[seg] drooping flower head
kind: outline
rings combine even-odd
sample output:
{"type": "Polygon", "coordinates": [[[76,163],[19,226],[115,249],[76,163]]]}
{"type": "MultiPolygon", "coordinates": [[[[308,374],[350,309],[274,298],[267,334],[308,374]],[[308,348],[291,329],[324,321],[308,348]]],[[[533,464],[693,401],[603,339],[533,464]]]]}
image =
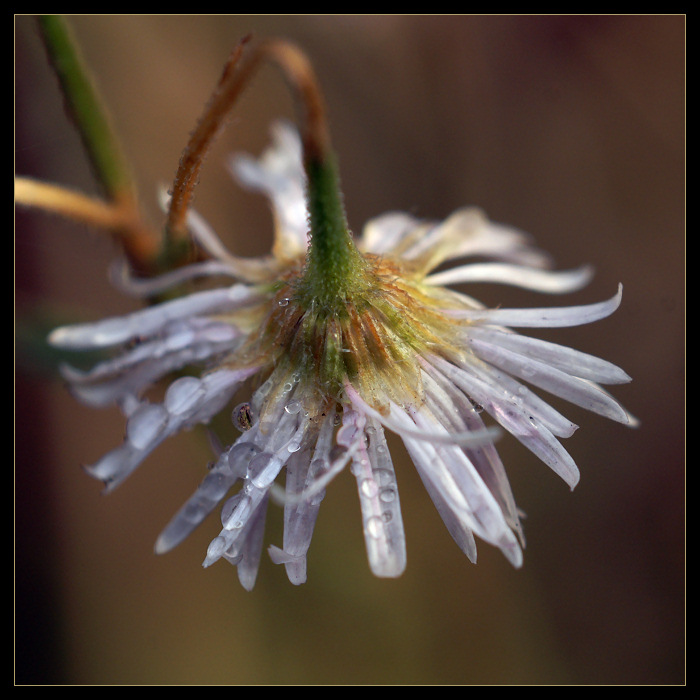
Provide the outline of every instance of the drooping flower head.
{"type": "MultiPolygon", "coordinates": [[[[521,334],[519,328],[574,326],[605,318],[619,306],[621,291],[607,301],[586,306],[527,309],[490,309],[447,285],[486,282],[510,284],[550,294],[578,290],[591,276],[588,268],[565,272],[548,270],[547,259],[520,231],[492,223],[478,209],[461,209],[443,221],[427,221],[394,212],[369,221],[357,238],[349,232],[339,191],[335,160],[315,96],[302,102],[307,109],[301,136],[288,122],[274,124],[271,145],[259,159],[241,155],[231,160],[232,172],[245,187],[268,196],[274,217],[274,243],[270,257],[244,260],[230,253],[188,202],[185,185],[175,186],[168,202],[170,227],[184,226],[207,258],[147,280],[124,275],[121,280],[126,290],[151,299],[198,277],[226,282],[155,304],[127,316],[57,329],[49,338],[54,345],[74,349],[113,349],[115,354],[84,374],[66,366],[63,372],[77,398],[93,406],[117,404],[126,416],[126,440],[87,470],[113,490],[167,438],[228,411],[241,436],[220,449],[200,485],[160,535],[155,550],[170,551],[220,505],[221,529],[206,551],[205,567],[223,558],[236,565],[244,588],[253,588],[264,544],[264,527],[269,501],[283,505],[284,539],[267,547],[273,561],[283,565],[295,585],[306,581],[306,559],[320,503],[331,480],[346,468],[356,477],[367,553],[372,572],[381,577],[398,577],[406,566],[406,548],[396,475],[384,431],[399,435],[450,534],[471,561],[476,559],[475,536],[498,547],[515,566],[521,565],[523,540],[518,513],[505,470],[494,443],[501,432],[510,433],[574,488],[579,477],[575,463],[559,442],[577,428],[535,392],[541,390],[622,423],[635,422],[600,385],[628,382],[626,373],[604,360],[521,334]],[[147,399],[147,389],[174,374],[161,403],[147,399]],[[471,257],[490,262],[466,262],[471,257]]],[[[284,53],[293,75],[308,69],[295,63],[284,53]]]]}

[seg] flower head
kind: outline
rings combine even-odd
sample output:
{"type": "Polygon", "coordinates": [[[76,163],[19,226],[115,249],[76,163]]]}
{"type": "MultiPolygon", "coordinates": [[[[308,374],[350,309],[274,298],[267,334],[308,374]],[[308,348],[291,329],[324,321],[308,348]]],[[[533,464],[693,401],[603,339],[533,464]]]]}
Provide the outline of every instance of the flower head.
{"type": "Polygon", "coordinates": [[[476,559],[475,536],[500,548],[515,567],[522,563],[522,529],[508,479],[494,444],[499,429],[511,434],[574,488],[580,475],[574,462],[559,442],[577,428],[534,391],[539,389],[617,421],[631,425],[635,421],[600,385],[630,381],[622,370],[599,358],[517,333],[518,328],[572,326],[596,321],[613,313],[620,303],[621,291],[605,302],[584,306],[529,309],[490,309],[446,285],[479,281],[511,284],[548,293],[565,293],[582,287],[591,275],[587,268],[560,273],[546,269],[547,259],[522,232],[492,223],[477,209],[462,209],[439,223],[394,212],[369,221],[355,241],[325,216],[336,206],[333,178],[311,171],[298,132],[285,122],[274,125],[272,145],[257,159],[239,155],[230,168],[243,185],[268,196],[275,220],[275,238],[271,256],[245,260],[230,254],[197,213],[188,212],[187,228],[210,258],[147,281],[122,276],[124,289],[150,298],[195,278],[231,277],[233,284],[197,291],[119,318],[56,329],[50,342],[71,349],[111,348],[120,351],[84,374],[67,367],[63,372],[77,398],[93,406],[117,404],[126,416],[126,440],[87,470],[111,489],[120,484],[167,437],[229,411],[241,435],[230,445],[220,448],[202,483],[157,539],[156,550],[162,553],[177,545],[221,503],[221,529],[207,549],[205,567],[223,558],[236,565],[244,588],[253,588],[263,547],[267,502],[283,503],[284,541],[267,549],[273,561],[284,565],[294,584],[306,581],[306,557],[325,488],[346,467],[356,477],[369,564],[376,576],[396,577],[405,569],[406,552],[398,485],[384,430],[400,436],[450,534],[471,561],[476,559]],[[149,387],[177,370],[160,403],[146,399],[149,387]],[[469,257],[490,261],[456,265],[469,257]],[[484,416],[490,416],[499,428],[487,427],[484,416]]]}

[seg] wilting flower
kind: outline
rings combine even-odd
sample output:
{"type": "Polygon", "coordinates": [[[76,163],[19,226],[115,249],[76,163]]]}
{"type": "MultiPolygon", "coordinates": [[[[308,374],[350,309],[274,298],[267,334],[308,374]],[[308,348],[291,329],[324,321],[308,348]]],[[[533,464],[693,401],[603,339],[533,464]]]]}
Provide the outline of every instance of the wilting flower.
{"type": "Polygon", "coordinates": [[[559,273],[546,269],[547,258],[519,231],[492,223],[477,209],[463,209],[441,222],[423,221],[406,214],[391,213],[370,221],[354,244],[348,235],[340,270],[324,268],[325,287],[316,286],[310,267],[337,263],[309,243],[309,210],[314,208],[297,132],[284,122],[275,125],[273,145],[258,160],[238,156],[230,166],[243,185],[269,196],[276,224],[272,256],[244,260],[229,254],[205,222],[191,211],[188,228],[211,258],[149,281],[123,278],[128,290],[152,297],[196,277],[230,276],[233,285],[206,289],[118,318],[57,329],[50,338],[54,345],[74,349],[121,348],[121,353],[84,373],[66,367],[63,372],[78,399],[95,406],[117,403],[127,417],[125,441],[87,470],[111,489],[120,483],[165,439],[228,410],[241,433],[233,444],[220,449],[202,483],[161,534],[155,548],[162,553],[177,545],[221,503],[221,531],[209,545],[204,566],[223,558],[237,565],[241,583],[249,590],[254,584],[263,546],[263,531],[269,499],[284,504],[283,543],[268,547],[272,561],[283,564],[295,585],[306,581],[306,557],[320,504],[330,480],[348,466],[357,481],[368,560],[376,576],[395,577],[405,569],[406,552],[396,475],[385,437],[385,428],[400,436],[449,532],[470,560],[476,560],[475,535],[499,548],[515,567],[522,563],[522,530],[508,478],[494,445],[495,431],[483,422],[486,414],[574,487],[579,477],[577,466],[559,442],[577,428],[532,390],[539,389],[622,423],[634,421],[599,385],[629,382],[629,376],[610,363],[575,350],[519,334],[513,328],[575,326],[607,317],[620,305],[620,292],[605,302],[583,306],[528,309],[490,309],[445,285],[479,281],[511,284],[552,294],[578,290],[589,278],[588,268],[559,273]],[[145,398],[149,386],[175,371],[181,371],[158,403],[145,398]],[[471,256],[492,261],[444,267],[471,256]],[[251,387],[244,403],[235,397],[243,387],[251,387]],[[201,366],[200,375],[181,374],[201,366]],[[344,283],[332,289],[335,277],[344,283]]]}

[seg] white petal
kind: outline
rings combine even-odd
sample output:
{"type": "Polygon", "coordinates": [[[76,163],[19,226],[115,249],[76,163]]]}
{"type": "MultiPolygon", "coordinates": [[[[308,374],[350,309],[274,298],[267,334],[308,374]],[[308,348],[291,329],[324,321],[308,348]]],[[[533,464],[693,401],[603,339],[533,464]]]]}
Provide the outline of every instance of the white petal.
{"type": "Polygon", "coordinates": [[[212,357],[232,350],[241,334],[237,328],[228,324],[195,318],[189,321],[177,322],[166,327],[162,336],[154,340],[141,343],[114,358],[98,364],[88,372],[82,372],[65,365],[60,368],[62,375],[69,383],[71,392],[87,405],[102,406],[124,402],[129,397],[138,397],[152,384],[167,374],[191,363],[202,363],[212,357]]]}
{"type": "Polygon", "coordinates": [[[229,400],[240,384],[247,376],[247,372],[224,370],[220,370],[209,375],[199,382],[197,391],[187,409],[177,413],[168,410],[167,396],[164,404],[151,404],[143,401],[130,416],[127,422],[127,436],[123,444],[110,452],[87,470],[93,476],[105,482],[107,491],[112,490],[131,474],[151,452],[167,438],[198,423],[207,423],[229,400]]]}
{"type": "Polygon", "coordinates": [[[548,428],[539,420],[527,413],[510,391],[505,395],[498,385],[486,382],[469,372],[458,368],[437,356],[433,361],[441,371],[478,403],[501,425],[551,468],[573,489],[579,480],[579,471],[571,457],[563,448],[548,428]]]}
{"type": "Polygon", "coordinates": [[[424,483],[430,484],[428,491],[439,496],[435,503],[454,538],[470,555],[468,531],[472,531],[486,541],[499,547],[515,567],[522,565],[522,552],[514,534],[506,522],[498,505],[489,491],[461,450],[453,446],[435,445],[401,435],[424,483]],[[445,518],[444,509],[451,514],[449,518],[445,518]]]}
{"type": "Polygon", "coordinates": [[[364,431],[367,439],[367,447],[357,451],[354,456],[352,470],[356,478],[361,508],[364,535],[369,564],[372,571],[377,577],[399,577],[403,572],[406,565],[405,538],[394,469],[381,425],[378,421],[370,420],[364,431]]]}
{"type": "Polygon", "coordinates": [[[469,431],[459,433],[431,432],[423,431],[417,428],[399,424],[392,418],[391,414],[387,416],[383,415],[374,409],[362,399],[357,391],[347,382],[345,388],[350,400],[359,410],[378,421],[387,428],[395,432],[408,435],[416,439],[445,444],[467,445],[493,442],[500,434],[498,430],[493,428],[485,428],[481,433],[469,431]]]}
{"type": "MultiPolygon", "coordinates": [[[[472,430],[479,433],[485,427],[479,411],[474,407],[470,398],[457,386],[451,382],[434,367],[426,363],[422,378],[426,399],[426,407],[439,422],[449,430],[472,430]]],[[[490,442],[477,445],[463,447],[464,452],[496,499],[509,525],[523,542],[523,537],[517,508],[506,472],[495,446],[490,442]]]]}
{"type": "Polygon", "coordinates": [[[265,523],[268,499],[265,497],[254,513],[249,526],[237,564],[237,570],[239,581],[245,590],[252,591],[254,587],[259,567],[263,545],[265,523]]]}
{"type": "Polygon", "coordinates": [[[266,194],[272,203],[276,222],[276,255],[287,258],[292,258],[305,253],[308,243],[308,223],[305,191],[306,179],[302,161],[301,144],[297,131],[290,124],[280,121],[273,124],[273,144],[257,159],[242,155],[235,155],[230,162],[230,169],[241,184],[250,189],[266,194]]]}
{"type": "Polygon", "coordinates": [[[223,456],[212,470],[208,472],[206,476],[196,491],[181,508],[158,537],[155,546],[155,553],[161,554],[173,549],[188,537],[192,532],[216,507],[226,495],[231,486],[235,483],[237,476],[229,471],[227,458],[223,456]]]}
{"type": "Polygon", "coordinates": [[[404,255],[409,259],[425,261],[431,269],[446,261],[468,256],[484,256],[536,267],[546,267],[549,263],[549,257],[530,245],[529,236],[516,229],[489,221],[482,211],[476,208],[464,208],[455,212],[438,225],[433,227],[428,234],[421,237],[404,255]]]}
{"type": "Polygon", "coordinates": [[[235,272],[230,265],[218,260],[208,260],[185,266],[152,278],[139,278],[132,275],[127,265],[121,260],[118,265],[112,265],[110,277],[114,285],[125,294],[140,298],[153,297],[185,282],[201,277],[206,277],[219,275],[226,276],[236,276],[235,272]]]}
{"type": "Polygon", "coordinates": [[[443,312],[447,315],[477,323],[486,323],[499,326],[524,327],[569,327],[586,324],[602,319],[612,314],[620,305],[622,293],[622,285],[620,285],[617,294],[609,300],[588,305],[554,308],[463,310],[447,310],[443,312]]]}
{"type": "Polygon", "coordinates": [[[53,331],[49,337],[49,342],[58,347],[78,349],[102,348],[122,344],[139,337],[150,336],[159,331],[167,324],[174,321],[200,315],[235,309],[252,303],[260,299],[259,293],[245,285],[235,285],[231,287],[199,292],[151,307],[123,316],[86,324],[81,324],[59,328],[53,331]]]}
{"type": "Polygon", "coordinates": [[[359,243],[363,250],[370,253],[379,254],[392,253],[396,255],[402,252],[406,245],[430,228],[434,224],[427,224],[414,217],[402,212],[389,212],[370,220],[366,223],[359,243]]]}
{"type": "Polygon", "coordinates": [[[602,384],[620,384],[630,382],[631,378],[620,368],[607,361],[565,346],[499,329],[484,327],[470,326],[466,338],[475,337],[513,351],[524,357],[539,361],[561,370],[568,374],[593,381],[602,384]]]}
{"type": "Polygon", "coordinates": [[[455,284],[481,282],[503,283],[535,291],[554,294],[570,292],[580,289],[590,281],[591,275],[591,267],[584,267],[568,271],[553,271],[499,263],[480,263],[466,265],[449,269],[429,275],[425,281],[430,284],[437,286],[445,286],[455,284]]]}
{"type": "Polygon", "coordinates": [[[630,417],[617,401],[593,382],[569,375],[558,369],[541,362],[520,356],[507,349],[473,338],[471,345],[477,354],[483,359],[513,375],[517,376],[531,384],[581,407],[613,420],[624,423],[630,423],[630,417]]]}
{"type": "Polygon", "coordinates": [[[269,551],[275,563],[284,563],[289,580],[296,586],[306,582],[306,556],[311,540],[321,502],[325,494],[323,488],[304,500],[298,497],[311,488],[318,478],[330,468],[331,461],[330,452],[333,446],[335,411],[330,411],[322,423],[313,452],[309,449],[295,453],[287,465],[285,486],[287,498],[284,507],[283,550],[277,549],[269,551]]]}

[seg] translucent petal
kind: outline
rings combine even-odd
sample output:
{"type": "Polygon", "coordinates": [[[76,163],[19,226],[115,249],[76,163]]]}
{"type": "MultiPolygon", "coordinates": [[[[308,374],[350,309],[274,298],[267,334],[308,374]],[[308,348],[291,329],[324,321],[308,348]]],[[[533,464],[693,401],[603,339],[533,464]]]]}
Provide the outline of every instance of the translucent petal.
{"type": "Polygon", "coordinates": [[[510,392],[504,394],[499,387],[480,379],[470,372],[462,370],[439,358],[435,358],[435,364],[441,371],[478,403],[501,425],[554,471],[573,489],[579,480],[579,471],[571,457],[542,422],[527,413],[510,392]]]}
{"type": "Polygon", "coordinates": [[[435,445],[406,436],[401,436],[430,495],[438,497],[434,502],[454,539],[473,560],[475,553],[471,548],[469,533],[473,532],[486,541],[499,547],[515,567],[522,565],[522,552],[515,536],[506,522],[500,509],[487,488],[473,470],[461,451],[453,446],[435,445]]]}
{"type": "Polygon", "coordinates": [[[324,490],[320,489],[308,498],[296,498],[307,491],[326,472],[330,469],[335,416],[333,409],[325,418],[321,425],[313,452],[309,449],[302,449],[294,454],[287,465],[285,486],[287,498],[284,507],[284,526],[283,541],[285,561],[278,556],[272,560],[285,564],[288,577],[291,583],[298,585],[306,581],[306,556],[311,540],[321,502],[325,494],[324,490]]]}
{"type": "MultiPolygon", "coordinates": [[[[472,403],[471,399],[458,387],[445,378],[435,367],[426,364],[426,372],[422,375],[426,394],[426,407],[439,422],[449,431],[454,429],[480,432],[485,428],[479,410],[472,403]]],[[[517,508],[505,469],[493,443],[482,444],[463,447],[465,454],[498,502],[508,524],[518,535],[520,539],[524,541],[517,508]]]]}
{"type": "Polygon", "coordinates": [[[434,269],[443,262],[467,256],[482,256],[495,258],[535,267],[546,267],[550,258],[530,245],[530,237],[516,229],[489,221],[482,211],[477,208],[469,207],[458,210],[418,239],[413,246],[402,253],[405,258],[416,261],[427,269],[434,269]]]}
{"type": "Polygon", "coordinates": [[[361,398],[359,393],[347,382],[345,388],[352,403],[362,412],[378,421],[387,428],[395,432],[431,442],[464,445],[491,442],[499,436],[499,432],[491,428],[486,428],[481,433],[469,431],[459,433],[433,432],[425,432],[414,426],[399,425],[392,419],[391,415],[386,416],[375,410],[361,398]]]}
{"type": "Polygon", "coordinates": [[[565,373],[544,363],[521,356],[509,350],[474,338],[471,344],[477,354],[485,360],[539,388],[592,412],[622,423],[630,423],[631,418],[616,400],[594,383],[565,373]]]}
{"type": "Polygon", "coordinates": [[[453,284],[481,282],[501,283],[541,292],[556,294],[570,292],[580,289],[588,283],[591,277],[591,267],[584,267],[568,271],[553,271],[501,263],[482,263],[466,265],[431,274],[425,279],[430,285],[445,286],[453,284]]]}
{"type": "Polygon", "coordinates": [[[230,169],[241,184],[252,190],[265,193],[271,201],[275,215],[276,227],[275,256],[289,259],[305,253],[308,245],[308,224],[305,193],[306,179],[301,153],[301,143],[297,132],[288,122],[280,121],[273,124],[273,143],[258,160],[244,155],[235,155],[230,162],[230,169]]]}
{"type": "Polygon", "coordinates": [[[468,330],[467,338],[472,337],[479,338],[517,353],[526,358],[530,358],[547,364],[571,375],[603,384],[620,384],[630,382],[631,378],[621,369],[610,362],[565,346],[503,330],[485,327],[471,326],[468,330]]]}
{"type": "Polygon", "coordinates": [[[374,574],[379,577],[397,577],[403,573],[406,563],[405,538],[399,500],[398,489],[392,461],[381,424],[377,421],[371,419],[364,431],[367,438],[367,447],[358,451],[354,454],[352,471],[356,477],[361,508],[364,535],[369,564],[374,574]]]}
{"type": "Polygon", "coordinates": [[[107,319],[93,323],[73,325],[56,329],[49,335],[49,341],[55,346],[74,349],[99,348],[122,344],[137,338],[152,335],[174,320],[237,308],[261,299],[257,292],[244,285],[235,285],[228,288],[202,291],[148,308],[125,316],[107,319]]]}
{"type": "Polygon", "coordinates": [[[446,315],[478,323],[486,323],[499,326],[522,327],[571,327],[591,323],[609,316],[618,308],[621,301],[622,285],[620,285],[617,294],[609,300],[588,305],[554,308],[511,309],[445,310],[446,315]]]}
{"type": "Polygon", "coordinates": [[[255,585],[261,559],[268,499],[264,498],[253,515],[240,552],[240,557],[236,566],[239,580],[245,590],[252,591],[255,585]]]}
{"type": "Polygon", "coordinates": [[[195,492],[181,508],[158,537],[154,550],[159,554],[167,552],[181,543],[217,506],[226,495],[239,476],[236,472],[232,471],[229,464],[228,451],[220,456],[213,468],[209,471],[195,492]]]}

